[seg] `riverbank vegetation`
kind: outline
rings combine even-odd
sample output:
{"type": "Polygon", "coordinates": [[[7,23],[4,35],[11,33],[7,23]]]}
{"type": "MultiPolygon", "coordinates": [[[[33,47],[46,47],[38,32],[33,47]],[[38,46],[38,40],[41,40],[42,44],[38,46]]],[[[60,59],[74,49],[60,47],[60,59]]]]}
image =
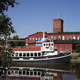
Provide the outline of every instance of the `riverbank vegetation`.
{"type": "Polygon", "coordinates": [[[11,49],[8,47],[7,42],[8,39],[11,34],[15,33],[14,26],[13,25],[10,17],[6,15],[6,10],[7,12],[9,7],[14,7],[16,3],[16,1],[14,0],[0,0],[0,44],[1,42],[0,47],[0,67],[2,67],[2,71],[0,71],[1,74],[0,75],[3,73],[4,73],[4,77],[5,77],[4,79],[6,80],[6,69],[9,67],[10,67],[11,63],[11,56],[10,58],[11,49]]]}
{"type": "Polygon", "coordinates": [[[71,57],[72,59],[71,58],[71,63],[76,64],[76,63],[80,63],[80,52],[78,53],[74,52],[76,53],[72,53],[71,57]]]}

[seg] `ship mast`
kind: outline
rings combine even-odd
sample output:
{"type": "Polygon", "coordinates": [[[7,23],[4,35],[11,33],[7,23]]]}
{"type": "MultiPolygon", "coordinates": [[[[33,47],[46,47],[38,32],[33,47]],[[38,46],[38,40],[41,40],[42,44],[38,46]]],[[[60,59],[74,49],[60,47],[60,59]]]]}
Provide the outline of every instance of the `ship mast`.
{"type": "Polygon", "coordinates": [[[41,39],[45,40],[45,32],[43,32],[43,38],[41,39]]]}
{"type": "Polygon", "coordinates": [[[45,36],[45,32],[43,32],[43,34],[42,41],[46,41],[47,39],[45,36]]]}

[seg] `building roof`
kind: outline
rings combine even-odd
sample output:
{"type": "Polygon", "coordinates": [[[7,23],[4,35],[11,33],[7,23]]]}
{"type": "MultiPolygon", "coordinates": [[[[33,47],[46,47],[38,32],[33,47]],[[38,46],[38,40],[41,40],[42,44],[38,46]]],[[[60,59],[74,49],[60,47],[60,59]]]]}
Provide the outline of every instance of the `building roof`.
{"type": "MultiPolygon", "coordinates": [[[[63,33],[59,32],[60,33],[49,32],[51,33],[45,32],[45,34],[50,35],[56,34],[54,35],[59,34],[61,35],[62,34],[80,34],[80,32],[61,32],[63,33]]],[[[24,39],[28,39],[30,37],[34,37],[32,36],[37,37],[39,37],[43,35],[43,32],[36,32],[36,33],[29,35],[27,35],[29,36],[24,39]]]]}
{"type": "Polygon", "coordinates": [[[80,40],[54,40],[54,43],[57,44],[80,44],[80,40]]]}
{"type": "Polygon", "coordinates": [[[14,48],[11,50],[16,51],[40,51],[41,49],[41,47],[39,46],[29,46],[31,47],[21,48],[14,48]]]}
{"type": "Polygon", "coordinates": [[[49,34],[80,34],[80,32],[68,32],[56,33],[52,32],[54,33],[46,33],[49,34]]]}

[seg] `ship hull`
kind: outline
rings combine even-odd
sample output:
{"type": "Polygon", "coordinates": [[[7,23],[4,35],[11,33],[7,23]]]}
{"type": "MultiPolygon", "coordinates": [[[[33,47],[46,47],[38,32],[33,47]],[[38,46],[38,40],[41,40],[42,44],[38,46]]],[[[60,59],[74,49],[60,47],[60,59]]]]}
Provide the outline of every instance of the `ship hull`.
{"type": "Polygon", "coordinates": [[[18,65],[19,66],[24,66],[35,65],[33,66],[38,65],[43,65],[56,64],[69,63],[71,58],[70,54],[66,55],[56,56],[48,56],[37,58],[31,59],[33,58],[29,59],[26,59],[26,58],[22,60],[17,59],[13,59],[14,65],[14,66],[18,65]]]}

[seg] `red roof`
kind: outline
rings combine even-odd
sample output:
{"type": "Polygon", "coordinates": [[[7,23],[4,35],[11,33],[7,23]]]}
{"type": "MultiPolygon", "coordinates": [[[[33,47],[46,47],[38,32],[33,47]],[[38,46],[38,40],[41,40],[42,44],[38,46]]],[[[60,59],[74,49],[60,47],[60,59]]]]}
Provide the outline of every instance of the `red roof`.
{"type": "Polygon", "coordinates": [[[13,51],[40,51],[41,49],[41,47],[39,46],[29,46],[31,47],[21,48],[13,48],[13,51]]]}

